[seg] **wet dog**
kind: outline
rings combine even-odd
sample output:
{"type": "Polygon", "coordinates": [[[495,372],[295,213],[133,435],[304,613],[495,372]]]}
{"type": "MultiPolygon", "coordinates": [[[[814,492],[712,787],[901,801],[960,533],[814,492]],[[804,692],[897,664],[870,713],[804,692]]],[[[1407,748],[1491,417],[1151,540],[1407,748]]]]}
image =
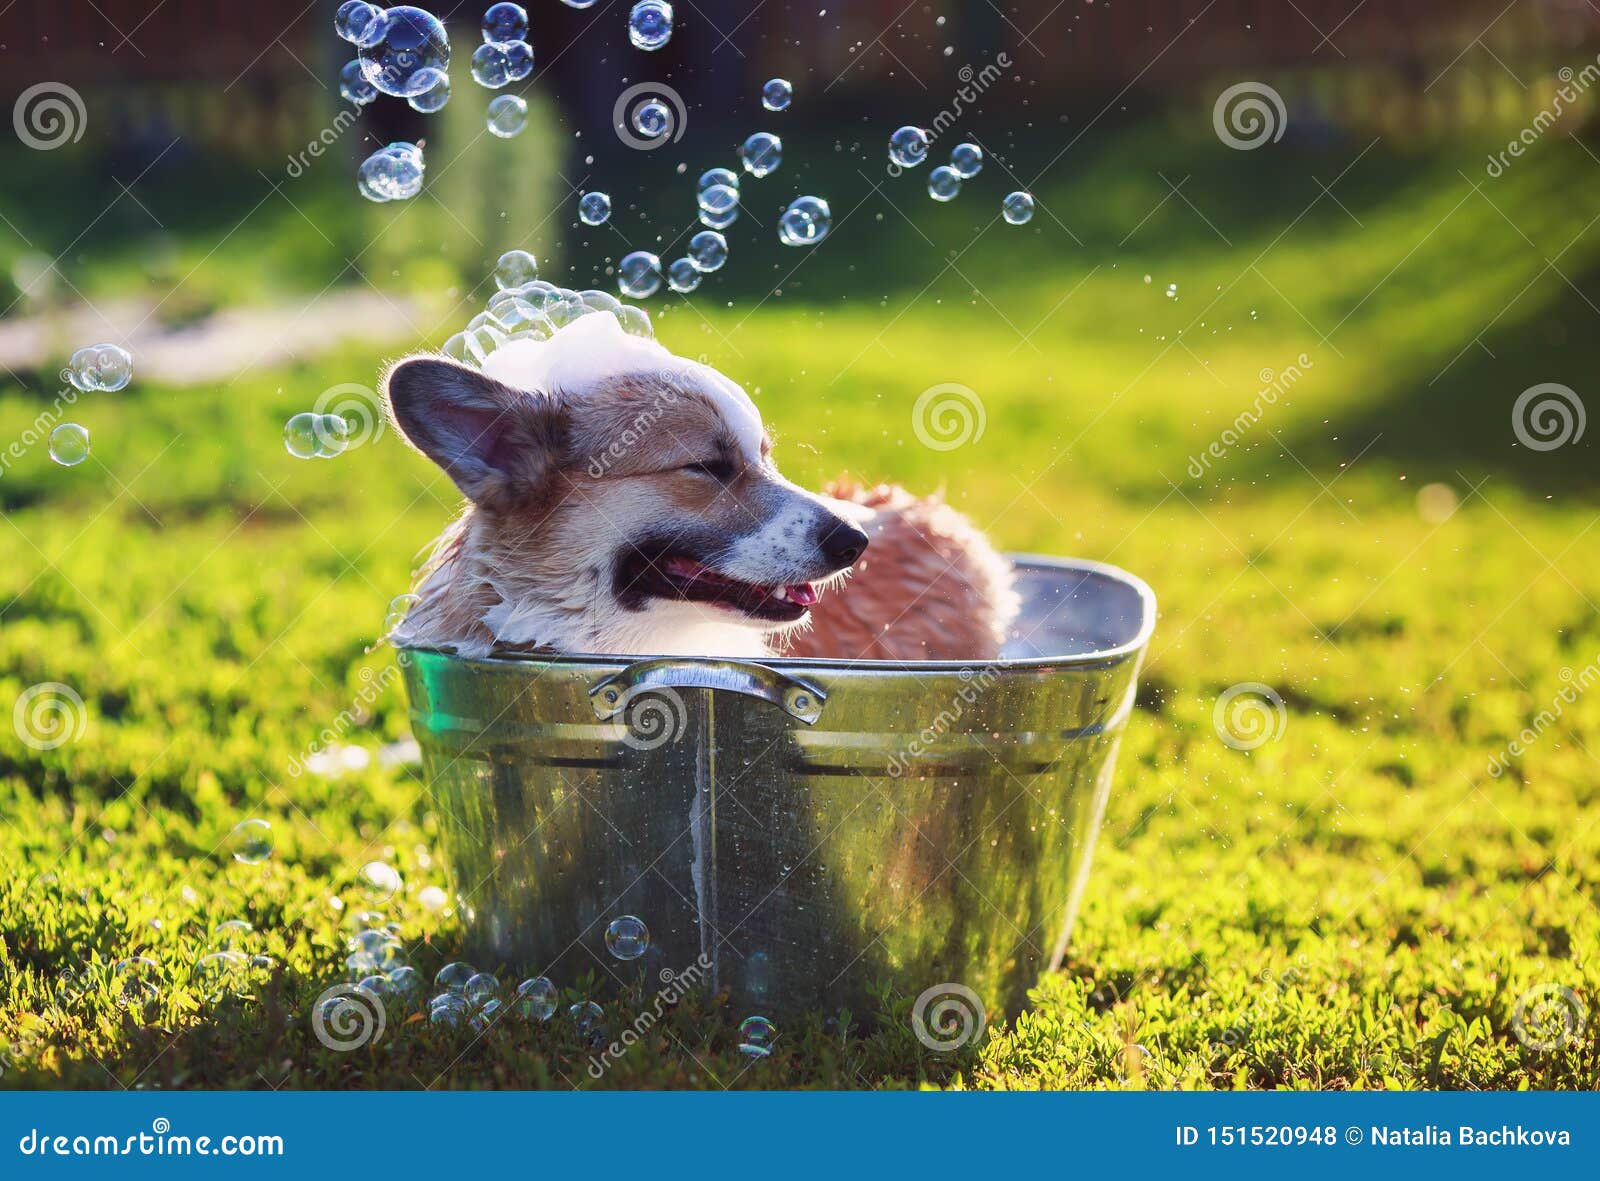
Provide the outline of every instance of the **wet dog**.
{"type": "Polygon", "coordinates": [[[400,643],[480,656],[506,649],[585,653],[750,657],[781,653],[847,659],[986,659],[995,655],[1016,607],[1008,567],[971,526],[946,506],[893,489],[839,488],[833,497],[810,493],[780,476],[759,413],[743,389],[711,367],[675,356],[649,337],[629,334],[612,314],[595,313],[570,322],[547,341],[511,341],[487,355],[480,370],[436,355],[406,358],[385,375],[385,393],[392,419],[405,438],[446,472],[470,503],[439,540],[417,586],[418,600],[391,638],[400,643]],[[851,582],[842,581],[871,545],[872,555],[851,582]]]}

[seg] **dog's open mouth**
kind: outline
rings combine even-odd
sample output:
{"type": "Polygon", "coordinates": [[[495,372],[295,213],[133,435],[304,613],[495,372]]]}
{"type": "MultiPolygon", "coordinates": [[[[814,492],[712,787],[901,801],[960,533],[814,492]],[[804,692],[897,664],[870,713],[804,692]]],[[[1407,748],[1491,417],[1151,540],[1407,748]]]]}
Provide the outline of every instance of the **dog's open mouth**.
{"type": "Polygon", "coordinates": [[[728,608],[759,619],[782,623],[798,621],[818,599],[817,589],[809,582],[785,585],[764,585],[740,581],[721,574],[695,560],[679,555],[664,555],[640,564],[630,590],[649,596],[705,603],[728,608]]]}

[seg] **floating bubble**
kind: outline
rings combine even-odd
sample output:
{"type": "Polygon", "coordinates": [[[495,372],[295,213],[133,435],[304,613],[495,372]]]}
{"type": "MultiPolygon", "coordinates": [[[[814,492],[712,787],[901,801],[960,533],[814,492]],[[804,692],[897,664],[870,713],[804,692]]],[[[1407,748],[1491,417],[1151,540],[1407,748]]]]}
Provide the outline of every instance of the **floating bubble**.
{"type": "Polygon", "coordinates": [[[772,78],[764,84],[762,92],[762,104],[768,111],[779,112],[787,109],[791,104],[793,95],[791,83],[784,78],[772,78]]]}
{"type": "Polygon", "coordinates": [[[340,77],[340,95],[347,101],[357,105],[365,105],[375,100],[379,92],[366,78],[359,59],[352,59],[341,68],[340,77]]]}
{"type": "Polygon", "coordinates": [[[929,142],[927,133],[919,127],[907,125],[899,128],[891,135],[889,143],[889,159],[896,165],[906,168],[919,166],[926,158],[929,142]]]}
{"type": "Polygon", "coordinates": [[[207,995],[212,998],[239,991],[248,986],[249,959],[237,951],[226,950],[205,954],[195,962],[193,974],[194,980],[207,995]]]}
{"type": "Polygon", "coordinates": [[[977,144],[965,142],[956,146],[951,152],[950,165],[962,179],[969,179],[977,175],[983,167],[984,153],[977,144]]]}
{"type": "Polygon", "coordinates": [[[358,190],[368,199],[379,202],[412,198],[420,191],[425,169],[421,148],[408,142],[394,142],[375,152],[364,161],[358,172],[358,190]]]}
{"type": "Polygon", "coordinates": [[[317,449],[315,453],[317,457],[332,458],[347,449],[351,432],[348,422],[339,414],[318,414],[313,416],[313,431],[317,449]]]}
{"type": "Polygon", "coordinates": [[[76,388],[85,392],[97,390],[115,392],[125,388],[132,376],[133,360],[128,351],[115,344],[102,343],[77,349],[70,358],[67,374],[69,382],[76,388]]]}
{"type": "Polygon", "coordinates": [[[718,211],[702,208],[699,215],[700,222],[709,228],[720,231],[725,230],[735,222],[740,214],[737,206],[731,206],[722,211],[718,211]]]}
{"type": "MultiPolygon", "coordinates": [[[[737,203],[740,180],[739,175],[730,169],[718,167],[703,172],[697,181],[697,194],[702,198],[711,189],[718,186],[724,186],[733,190],[733,202],[737,203]]],[[[701,199],[701,206],[706,207],[701,199]]]]}
{"type": "Polygon", "coordinates": [[[508,42],[520,40],[526,37],[528,30],[528,17],[524,8],[516,3],[501,2],[493,4],[485,11],[481,25],[484,42],[508,42]]]}
{"type": "Polygon", "coordinates": [[[512,1004],[515,1011],[525,1019],[545,1021],[551,1017],[557,1007],[558,993],[555,985],[544,976],[522,981],[516,989],[516,996],[512,1004]]]}
{"type": "Polygon", "coordinates": [[[572,8],[582,10],[592,7],[598,0],[563,0],[563,3],[572,8]]]}
{"type": "Polygon", "coordinates": [[[503,1002],[497,998],[491,998],[484,1001],[478,1008],[471,1020],[474,1029],[481,1031],[490,1027],[504,1008],[503,1002]]]}
{"type": "Polygon", "coordinates": [[[463,994],[470,1003],[481,1006],[498,995],[500,988],[499,981],[491,973],[477,973],[468,979],[464,987],[463,994]]]}
{"type": "Polygon", "coordinates": [[[686,257],[675,260],[669,264],[666,271],[668,284],[673,291],[685,294],[693,292],[700,284],[704,275],[691,259],[686,257]]]}
{"type": "Polygon", "coordinates": [[[673,29],[673,7],[664,0],[640,0],[633,7],[629,16],[629,39],[635,48],[648,51],[659,50],[667,44],[671,37],[673,29]]]}
{"type": "Polygon", "coordinates": [[[643,251],[634,251],[624,257],[618,265],[619,289],[623,295],[633,298],[644,298],[653,294],[659,289],[662,277],[660,260],[656,255],[643,251]]]}
{"type": "Polygon", "coordinates": [[[210,936],[210,947],[223,950],[233,949],[243,944],[254,931],[252,924],[245,920],[237,919],[220,922],[214,927],[210,936]]]}
{"type": "Polygon", "coordinates": [[[1002,213],[1005,220],[1012,225],[1023,225],[1032,219],[1035,205],[1033,197],[1025,191],[1016,191],[1007,195],[1002,201],[1002,213]]]}
{"type": "Polygon", "coordinates": [[[270,823],[260,819],[248,819],[237,824],[228,836],[227,847],[235,861],[245,864],[259,864],[268,858],[273,850],[273,841],[270,823]]]}
{"type": "Polygon", "coordinates": [[[959,194],[962,182],[960,174],[951,166],[943,165],[932,170],[929,176],[927,187],[930,197],[941,202],[948,202],[959,194]]]}
{"type": "MultiPolygon", "coordinates": [[[[737,186],[718,182],[706,187],[699,192],[697,200],[702,211],[717,214],[737,209],[740,197],[737,186]]],[[[726,173],[728,170],[718,169],[717,172],[726,173]]]]}
{"type": "Polygon", "coordinates": [[[608,949],[616,958],[627,961],[637,959],[648,950],[650,940],[648,928],[642,920],[633,915],[624,915],[612,921],[605,932],[605,942],[608,949]]]}
{"type": "Polygon", "coordinates": [[[154,960],[144,956],[133,956],[117,962],[113,967],[113,975],[117,993],[118,1004],[128,1011],[142,1014],[159,1000],[161,992],[158,982],[160,974],[159,966],[154,960]]]}
{"type": "Polygon", "coordinates": [[[588,289],[578,293],[578,299],[586,306],[598,312],[609,312],[614,313],[624,306],[616,297],[607,292],[596,289],[588,289]]]}
{"type": "Polygon", "coordinates": [[[448,894],[441,888],[431,884],[419,891],[418,898],[419,903],[430,913],[437,913],[445,908],[448,904],[448,894]]]}
{"type": "Polygon", "coordinates": [[[510,95],[501,95],[494,98],[488,105],[486,119],[487,129],[499,138],[511,138],[523,131],[527,123],[527,104],[521,97],[510,95]]]}
{"type": "Polygon", "coordinates": [[[385,862],[376,860],[364,864],[359,872],[360,884],[368,899],[375,903],[387,902],[403,889],[403,880],[398,871],[385,862]]]}
{"type": "Polygon", "coordinates": [[[337,10],[335,18],[335,31],[339,37],[358,46],[373,44],[381,38],[386,27],[385,13],[381,7],[359,0],[347,0],[337,10]]]}
{"type": "Polygon", "coordinates": [[[312,458],[318,455],[320,446],[317,430],[317,416],[309,412],[301,412],[290,417],[284,425],[284,439],[285,445],[290,454],[298,458],[312,458]]]}
{"type": "Polygon", "coordinates": [[[435,976],[434,985],[446,993],[464,995],[468,981],[478,974],[472,966],[462,962],[452,962],[443,966],[435,976]]]}
{"type": "Polygon", "coordinates": [[[401,626],[412,608],[420,602],[420,594],[406,593],[393,598],[388,606],[384,622],[384,634],[389,635],[401,626]]]}
{"type": "Polygon", "coordinates": [[[757,132],[748,137],[740,148],[741,160],[745,171],[758,178],[767,176],[780,166],[782,158],[782,145],[780,137],[771,133],[757,132]]]}
{"type": "Polygon", "coordinates": [[[407,998],[419,995],[422,989],[422,978],[415,968],[408,965],[403,965],[393,970],[387,978],[390,993],[403,998],[407,998]]]}
{"type": "Polygon", "coordinates": [[[430,13],[412,6],[399,6],[384,10],[382,36],[360,45],[360,60],[367,79],[381,92],[406,99],[432,88],[447,71],[450,59],[448,35],[442,23],[430,13]]]}
{"type": "Polygon", "coordinates": [[[705,230],[695,234],[690,241],[688,249],[688,258],[699,271],[709,273],[718,270],[725,264],[729,252],[725,237],[719,231],[705,230]]]}
{"type": "Polygon", "coordinates": [[[653,327],[647,313],[642,309],[628,305],[622,305],[613,313],[625,333],[645,339],[653,339],[653,327]]]}
{"type": "Polygon", "coordinates": [[[534,56],[532,48],[528,42],[519,40],[506,43],[503,47],[506,57],[508,76],[511,81],[520,81],[527,78],[531,73],[534,65],[534,56]]]}
{"type": "Polygon", "coordinates": [[[672,115],[666,104],[658,99],[652,98],[640,104],[633,114],[632,121],[635,130],[647,138],[656,138],[664,134],[671,128],[672,115]]]}
{"type": "Polygon", "coordinates": [[[493,43],[484,43],[477,48],[472,55],[470,71],[475,81],[480,85],[490,89],[498,89],[510,83],[511,65],[504,46],[493,43]]]}
{"type": "Polygon", "coordinates": [[[568,1008],[568,1015],[577,1025],[581,1032],[589,1032],[595,1029],[604,1016],[603,1009],[595,1001],[578,1001],[568,1008]]]}
{"type": "Polygon", "coordinates": [[[598,226],[604,224],[611,216],[612,203],[608,194],[596,191],[583,193],[579,202],[579,218],[585,225],[598,226]]]}
{"type": "Polygon", "coordinates": [[[494,273],[496,287],[503,291],[534,281],[537,277],[538,271],[537,261],[531,253],[520,249],[516,249],[505,252],[498,259],[494,273]]]}
{"type": "Polygon", "coordinates": [[[75,466],[83,462],[90,453],[90,435],[86,428],[77,423],[65,422],[53,428],[48,440],[48,448],[51,458],[61,466],[75,466]]]}
{"type": "Polygon", "coordinates": [[[749,1056],[759,1058],[768,1057],[778,1032],[774,1023],[765,1017],[752,1016],[743,1020],[739,1027],[739,1050],[749,1056]]]}
{"type": "Polygon", "coordinates": [[[408,106],[420,113],[429,114],[438,112],[448,103],[451,93],[449,76],[441,73],[431,87],[407,99],[408,106]]]}
{"type": "Polygon", "coordinates": [[[814,245],[824,239],[831,230],[831,209],[825,200],[812,196],[802,196],[791,202],[779,220],[779,238],[783,244],[791,246],[805,246],[814,245]]]}
{"type": "Polygon", "coordinates": [[[453,993],[446,993],[433,997],[429,1006],[429,1016],[431,1024],[442,1025],[452,1028],[458,1027],[464,1019],[470,1018],[473,1010],[463,997],[453,993]]]}

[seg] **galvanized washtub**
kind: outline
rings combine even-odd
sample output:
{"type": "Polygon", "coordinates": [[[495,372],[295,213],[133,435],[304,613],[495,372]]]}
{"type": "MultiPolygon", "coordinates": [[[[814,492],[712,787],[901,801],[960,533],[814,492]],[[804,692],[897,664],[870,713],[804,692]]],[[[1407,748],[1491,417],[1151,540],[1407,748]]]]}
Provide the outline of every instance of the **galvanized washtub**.
{"type": "Polygon", "coordinates": [[[871,1014],[882,987],[914,997],[936,983],[969,987],[991,1012],[1015,1012],[1042,970],[1060,963],[1084,886],[1142,656],[1154,623],[1155,599],[1146,584],[1109,565],[1016,557],[1023,610],[1005,658],[990,664],[572,657],[469,660],[413,648],[403,663],[422,760],[445,828],[444,847],[474,962],[568,983],[584,972],[625,980],[640,972],[729,990],[735,1010],[770,1014],[806,1009],[871,1014]],[[607,925],[622,914],[642,917],[652,933],[648,952],[634,961],[618,960],[605,945],[607,925]]]}

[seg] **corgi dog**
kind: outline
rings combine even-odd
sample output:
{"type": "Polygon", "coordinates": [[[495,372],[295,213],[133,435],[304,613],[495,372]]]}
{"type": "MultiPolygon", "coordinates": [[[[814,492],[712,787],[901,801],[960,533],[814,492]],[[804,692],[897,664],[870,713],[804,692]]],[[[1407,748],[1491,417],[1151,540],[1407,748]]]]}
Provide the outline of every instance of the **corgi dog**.
{"type": "Polygon", "coordinates": [[[514,340],[499,346],[476,368],[436,355],[411,356],[390,367],[383,382],[390,417],[402,436],[446,473],[469,501],[465,511],[441,536],[421,574],[416,601],[390,637],[396,643],[480,657],[499,651],[748,658],[782,654],[843,659],[992,659],[1017,609],[1008,565],[949,507],[890,488],[837,487],[833,497],[809,492],[782,477],[757,408],[741,386],[710,367],[674,355],[652,338],[626,331],[616,316],[599,312],[578,317],[546,340],[514,340]]]}

